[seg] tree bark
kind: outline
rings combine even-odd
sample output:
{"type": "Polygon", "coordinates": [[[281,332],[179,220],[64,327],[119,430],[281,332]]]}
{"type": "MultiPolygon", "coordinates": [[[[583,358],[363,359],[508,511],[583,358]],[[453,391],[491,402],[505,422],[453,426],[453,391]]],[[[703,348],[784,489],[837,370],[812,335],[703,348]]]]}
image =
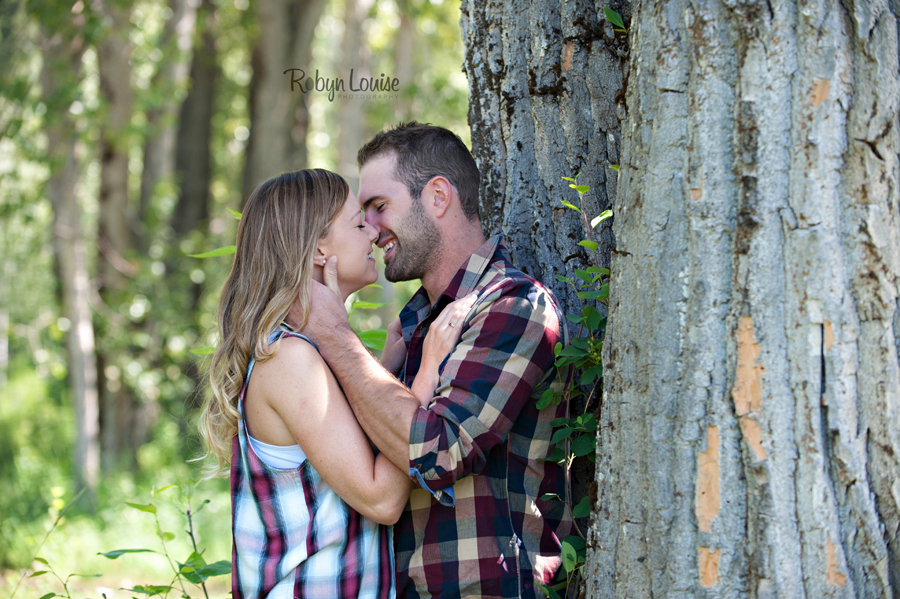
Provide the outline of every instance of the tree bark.
{"type": "MultiPolygon", "coordinates": [[[[554,274],[575,278],[574,271],[594,265],[593,257],[578,242],[588,238],[579,215],[562,204],[563,199],[578,204],[578,194],[561,178],[579,175],[578,182],[592,187],[584,201],[589,220],[608,207],[616,191],[615,172],[610,166],[618,164],[619,124],[616,114],[616,98],[621,90],[625,43],[602,18],[602,3],[591,4],[583,0],[560,1],[463,1],[461,25],[465,49],[465,70],[469,83],[469,120],[473,153],[481,173],[480,212],[485,235],[503,231],[518,267],[552,289],[567,314],[580,312],[578,298],[570,287],[556,280],[554,274]]],[[[574,504],[587,494],[593,478],[593,463],[579,457],[572,470],[574,504]]],[[[600,267],[608,267],[610,250],[614,242],[606,221],[592,233],[599,245],[600,267]]],[[[586,406],[584,398],[570,402],[572,416],[596,409],[596,394],[586,406]]]]}
{"type": "Polygon", "coordinates": [[[604,350],[605,386],[598,435],[598,498],[588,542],[587,595],[593,597],[796,597],[900,597],[900,366],[898,362],[900,257],[897,6],[871,2],[732,2],[675,0],[634,3],[619,187],[614,205],[616,249],[613,254],[608,334],[604,350]]]}
{"type": "Polygon", "coordinates": [[[68,355],[68,375],[76,426],[73,462],[77,489],[87,488],[87,505],[91,503],[98,484],[100,464],[99,421],[99,402],[96,374],[95,341],[90,300],[92,285],[88,269],[81,214],[77,193],[79,166],[76,157],[77,131],[68,116],[68,104],[59,101],[62,88],[74,88],[73,74],[79,74],[83,47],[80,40],[65,40],[63,35],[44,37],[44,58],[41,77],[44,98],[48,105],[47,152],[51,166],[46,192],[53,209],[53,240],[62,301],[62,315],[71,322],[66,335],[66,344],[68,355]]]}
{"type": "Polygon", "coordinates": [[[291,78],[283,73],[286,69],[301,68],[311,77],[315,77],[314,68],[308,66],[312,40],[325,0],[295,0],[288,2],[273,0],[259,0],[255,5],[259,33],[252,55],[253,76],[251,80],[250,103],[251,125],[246,154],[243,196],[245,200],[260,182],[284,172],[306,167],[306,109],[303,94],[298,90],[291,92],[291,78]]]}

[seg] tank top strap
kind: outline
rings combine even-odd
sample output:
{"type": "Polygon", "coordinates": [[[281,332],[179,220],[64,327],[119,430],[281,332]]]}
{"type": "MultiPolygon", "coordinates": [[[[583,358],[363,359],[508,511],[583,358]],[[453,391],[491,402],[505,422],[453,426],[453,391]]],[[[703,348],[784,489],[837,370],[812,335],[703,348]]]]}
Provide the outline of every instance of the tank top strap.
{"type": "Polygon", "coordinates": [[[286,336],[295,337],[300,338],[304,340],[314,347],[318,353],[320,353],[317,346],[313,341],[303,334],[292,331],[283,325],[275,332],[275,336],[270,342],[270,343],[279,338],[286,336]]]}

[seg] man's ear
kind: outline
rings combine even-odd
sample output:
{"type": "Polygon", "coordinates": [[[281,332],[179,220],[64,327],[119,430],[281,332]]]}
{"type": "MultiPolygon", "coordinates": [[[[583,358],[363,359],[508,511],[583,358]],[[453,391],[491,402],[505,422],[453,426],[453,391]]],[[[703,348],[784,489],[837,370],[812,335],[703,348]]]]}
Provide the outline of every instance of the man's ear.
{"type": "Polygon", "coordinates": [[[428,184],[433,205],[434,213],[437,217],[442,217],[451,206],[454,188],[447,178],[442,176],[436,176],[431,179],[428,184]]]}

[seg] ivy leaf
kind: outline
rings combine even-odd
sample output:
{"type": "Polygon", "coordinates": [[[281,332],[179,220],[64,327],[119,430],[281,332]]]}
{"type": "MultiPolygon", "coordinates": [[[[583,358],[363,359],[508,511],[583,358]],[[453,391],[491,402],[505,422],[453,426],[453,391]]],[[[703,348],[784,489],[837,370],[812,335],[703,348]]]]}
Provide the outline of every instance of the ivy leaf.
{"type": "Polygon", "coordinates": [[[618,12],[607,7],[604,7],[604,12],[607,20],[616,27],[620,29],[625,29],[625,25],[621,16],[618,12]]]}
{"type": "Polygon", "coordinates": [[[215,249],[204,253],[198,254],[189,254],[188,256],[196,258],[205,258],[216,257],[235,254],[236,250],[236,246],[231,245],[215,249]]]}
{"type": "Polygon", "coordinates": [[[577,457],[585,456],[594,451],[596,447],[596,437],[591,434],[586,434],[578,437],[572,442],[572,452],[577,457]]]}
{"type": "Polygon", "coordinates": [[[590,502],[588,497],[586,495],[572,510],[573,517],[577,518],[581,518],[586,517],[590,514],[590,502]]]}
{"type": "Polygon", "coordinates": [[[591,221],[591,229],[595,228],[600,223],[612,217],[612,210],[606,210],[596,217],[591,221]]]}
{"type": "Polygon", "coordinates": [[[592,251],[596,252],[598,248],[598,243],[593,241],[587,240],[583,240],[578,243],[578,245],[588,248],[592,251]]]}
{"type": "Polygon", "coordinates": [[[555,394],[554,390],[551,387],[543,392],[540,398],[536,404],[537,409],[542,410],[551,405],[553,401],[555,394]]]}
{"type": "Polygon", "coordinates": [[[558,443],[563,440],[571,436],[575,431],[572,429],[567,427],[558,430],[554,433],[551,439],[551,445],[558,443]]]}
{"type": "Polygon", "coordinates": [[[571,573],[575,568],[577,564],[577,553],[570,543],[564,540],[562,544],[562,554],[563,564],[566,572],[571,573]]]}
{"type": "MultiPolygon", "coordinates": [[[[562,200],[562,204],[571,209],[575,210],[576,212],[581,213],[581,209],[570,202],[566,201],[567,200],[562,200]]],[[[574,187],[574,184],[569,186],[574,187]]]]}

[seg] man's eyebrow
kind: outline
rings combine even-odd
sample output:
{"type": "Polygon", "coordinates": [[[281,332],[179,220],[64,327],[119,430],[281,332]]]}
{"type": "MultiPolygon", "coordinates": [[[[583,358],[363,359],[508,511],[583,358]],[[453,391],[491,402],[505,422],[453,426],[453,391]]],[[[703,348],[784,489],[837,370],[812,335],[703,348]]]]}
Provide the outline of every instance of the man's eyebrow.
{"type": "Polygon", "coordinates": [[[376,195],[366,200],[363,204],[362,208],[364,211],[367,210],[371,203],[377,200],[382,198],[382,196],[378,195],[376,195]]]}

